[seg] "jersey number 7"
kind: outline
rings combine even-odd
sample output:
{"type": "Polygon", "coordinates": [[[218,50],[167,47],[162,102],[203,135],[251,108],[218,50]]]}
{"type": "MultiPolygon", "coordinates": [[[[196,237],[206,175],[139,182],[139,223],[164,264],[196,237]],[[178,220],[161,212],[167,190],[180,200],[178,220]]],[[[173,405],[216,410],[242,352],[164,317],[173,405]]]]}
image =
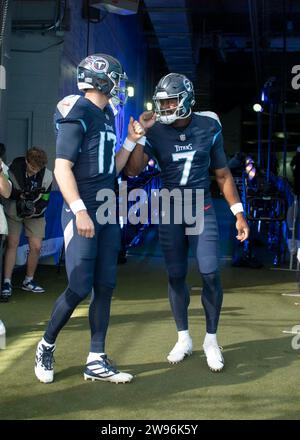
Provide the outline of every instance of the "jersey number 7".
{"type": "Polygon", "coordinates": [[[182,176],[180,181],[180,185],[186,185],[188,180],[192,164],[193,159],[196,152],[197,151],[188,151],[190,152],[174,153],[172,155],[173,162],[175,162],[181,160],[185,160],[182,176]]]}

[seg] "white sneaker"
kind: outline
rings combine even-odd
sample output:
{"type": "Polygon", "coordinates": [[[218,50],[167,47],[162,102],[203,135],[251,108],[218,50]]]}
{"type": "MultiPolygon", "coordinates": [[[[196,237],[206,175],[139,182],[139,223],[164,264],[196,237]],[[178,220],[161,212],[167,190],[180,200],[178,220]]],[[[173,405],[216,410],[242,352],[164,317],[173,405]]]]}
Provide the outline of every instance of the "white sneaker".
{"type": "Polygon", "coordinates": [[[192,353],[192,349],[193,347],[191,338],[187,338],[183,341],[177,342],[167,357],[167,360],[172,364],[181,362],[185,357],[191,355],[192,353]]]}
{"type": "Polygon", "coordinates": [[[54,376],[54,368],[53,370],[55,345],[49,348],[40,341],[37,346],[35,360],[35,374],[39,381],[45,383],[49,383],[53,382],[54,376]]]}
{"type": "Polygon", "coordinates": [[[207,363],[210,370],[214,372],[218,372],[222,370],[224,367],[224,359],[221,352],[221,347],[220,347],[215,343],[210,343],[212,344],[203,345],[204,352],[206,356],[207,363]]]}
{"type": "Polygon", "coordinates": [[[44,293],[45,291],[45,289],[35,283],[36,282],[32,279],[31,281],[27,282],[23,281],[22,288],[22,289],[26,291],[30,291],[36,293],[44,293]]]}
{"type": "Polygon", "coordinates": [[[107,355],[101,355],[97,360],[87,363],[84,373],[84,380],[89,380],[96,381],[94,380],[108,381],[114,383],[125,383],[129,382],[134,378],[131,374],[119,371],[116,367],[112,365],[111,361],[107,357],[107,355]]]}

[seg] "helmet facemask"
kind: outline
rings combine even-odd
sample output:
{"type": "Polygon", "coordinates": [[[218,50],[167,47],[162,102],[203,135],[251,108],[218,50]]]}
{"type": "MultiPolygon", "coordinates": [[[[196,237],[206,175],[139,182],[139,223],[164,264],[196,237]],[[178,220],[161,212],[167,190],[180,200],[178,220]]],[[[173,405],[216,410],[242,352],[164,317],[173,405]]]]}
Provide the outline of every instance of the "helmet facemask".
{"type": "Polygon", "coordinates": [[[184,104],[188,94],[184,91],[177,94],[169,95],[165,92],[157,92],[153,99],[155,107],[155,112],[157,115],[157,120],[162,123],[168,125],[174,123],[178,119],[185,119],[191,115],[191,108],[187,109],[184,104]],[[161,101],[170,99],[177,99],[177,106],[161,109],[161,101]]]}
{"type": "Polygon", "coordinates": [[[113,86],[109,92],[109,95],[115,104],[118,105],[124,106],[126,103],[128,96],[127,88],[128,86],[128,79],[126,73],[120,74],[114,71],[109,73],[107,75],[111,81],[113,85],[113,86]]]}
{"type": "Polygon", "coordinates": [[[158,121],[164,124],[172,124],[178,119],[186,119],[192,114],[192,108],[195,103],[194,91],[192,82],[188,78],[181,74],[175,73],[169,73],[160,79],[155,89],[153,99],[158,121]],[[162,107],[161,102],[163,100],[172,100],[170,99],[178,101],[175,107],[171,106],[167,109],[162,107]]]}
{"type": "Polygon", "coordinates": [[[119,74],[115,72],[110,72],[112,73],[108,75],[113,85],[108,95],[110,97],[109,102],[110,105],[114,114],[117,115],[121,109],[126,103],[128,97],[128,93],[127,89],[128,85],[128,79],[126,73],[122,74],[119,74]]]}
{"type": "Polygon", "coordinates": [[[96,55],[91,55],[82,61],[78,67],[77,76],[77,85],[80,90],[95,89],[99,91],[108,97],[114,113],[119,111],[121,107],[125,105],[127,98],[127,83],[128,79],[119,62],[111,56],[103,54],[94,54],[96,55]]]}

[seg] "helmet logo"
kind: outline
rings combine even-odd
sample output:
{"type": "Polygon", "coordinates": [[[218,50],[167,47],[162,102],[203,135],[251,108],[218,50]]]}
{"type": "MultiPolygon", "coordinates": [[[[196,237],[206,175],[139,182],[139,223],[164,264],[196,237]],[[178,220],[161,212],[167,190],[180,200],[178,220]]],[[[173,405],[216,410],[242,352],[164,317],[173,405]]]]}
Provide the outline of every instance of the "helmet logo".
{"type": "Polygon", "coordinates": [[[87,61],[89,66],[94,72],[99,73],[103,72],[107,72],[109,65],[107,60],[103,58],[95,57],[89,57],[87,61]]]}
{"type": "Polygon", "coordinates": [[[191,92],[193,88],[192,84],[186,77],[183,82],[184,85],[186,90],[189,92],[191,92]]]}

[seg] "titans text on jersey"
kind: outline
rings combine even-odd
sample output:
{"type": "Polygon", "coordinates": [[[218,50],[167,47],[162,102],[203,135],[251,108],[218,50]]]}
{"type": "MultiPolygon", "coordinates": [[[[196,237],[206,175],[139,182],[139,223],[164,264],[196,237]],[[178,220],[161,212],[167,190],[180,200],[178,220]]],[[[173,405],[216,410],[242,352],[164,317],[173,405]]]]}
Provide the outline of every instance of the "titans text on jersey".
{"type": "Polygon", "coordinates": [[[161,169],[162,186],[170,190],[178,188],[204,189],[206,195],[208,195],[210,186],[209,167],[213,169],[225,168],[227,163],[223,147],[222,128],[218,117],[214,112],[206,112],[192,113],[191,121],[187,127],[183,128],[176,128],[171,125],[167,125],[157,122],[147,132],[147,141],[144,150],[147,155],[156,159],[161,169]]]}

